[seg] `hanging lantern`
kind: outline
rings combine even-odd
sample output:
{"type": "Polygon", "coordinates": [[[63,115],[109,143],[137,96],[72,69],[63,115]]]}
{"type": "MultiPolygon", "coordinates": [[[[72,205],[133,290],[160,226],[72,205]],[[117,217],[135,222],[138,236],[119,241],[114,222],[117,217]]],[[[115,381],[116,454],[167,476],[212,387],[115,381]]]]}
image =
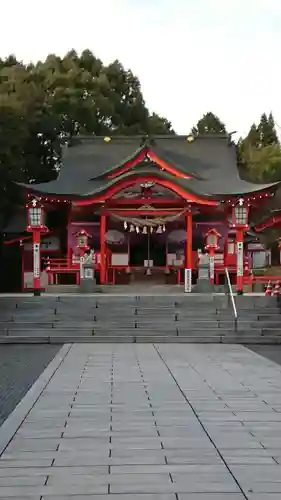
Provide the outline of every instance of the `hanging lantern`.
{"type": "Polygon", "coordinates": [[[221,237],[221,234],[215,229],[212,229],[208,230],[205,236],[205,249],[207,250],[214,249],[218,249],[219,247],[219,241],[221,237]]]}
{"type": "Polygon", "coordinates": [[[88,248],[88,240],[90,236],[90,234],[85,230],[83,229],[76,233],[76,235],[77,247],[81,249],[87,250],[88,248]]]}
{"type": "Polygon", "coordinates": [[[130,224],[130,227],[129,232],[134,232],[135,230],[135,228],[133,224],[130,224]]]}
{"type": "Polygon", "coordinates": [[[245,228],[245,230],[248,226],[248,223],[249,209],[248,205],[245,205],[245,202],[243,198],[239,198],[236,203],[237,204],[233,206],[232,213],[232,227],[237,228],[245,228]]]}
{"type": "Polygon", "coordinates": [[[127,230],[128,226],[127,222],[125,220],[124,222],[124,229],[127,230]]]}
{"type": "Polygon", "coordinates": [[[44,228],[44,209],[43,205],[39,203],[36,199],[34,199],[26,206],[28,215],[28,229],[29,231],[35,229],[42,228],[40,229],[44,228]]]}
{"type": "Polygon", "coordinates": [[[144,226],[142,232],[143,234],[147,234],[147,228],[148,227],[144,226]]]}
{"type": "Polygon", "coordinates": [[[162,234],[163,230],[162,232],[162,227],[160,226],[159,225],[156,231],[156,234],[162,234]]]}

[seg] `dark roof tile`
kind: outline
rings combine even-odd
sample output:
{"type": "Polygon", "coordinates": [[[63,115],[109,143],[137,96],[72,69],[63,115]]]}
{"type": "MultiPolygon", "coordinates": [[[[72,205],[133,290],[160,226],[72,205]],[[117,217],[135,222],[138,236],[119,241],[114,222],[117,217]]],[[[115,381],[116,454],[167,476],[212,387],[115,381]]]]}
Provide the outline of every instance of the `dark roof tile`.
{"type": "MultiPolygon", "coordinates": [[[[194,177],[184,182],[173,177],[174,181],[186,189],[205,197],[219,197],[239,195],[256,192],[266,189],[277,184],[258,184],[250,183],[241,179],[238,172],[235,146],[229,142],[229,137],[221,136],[200,136],[189,142],[186,136],[157,136],[145,139],[141,136],[125,137],[113,137],[108,141],[100,137],[76,138],[74,143],[63,152],[63,165],[57,180],[42,184],[36,184],[25,186],[34,192],[72,197],[88,197],[105,191],[113,182],[119,182],[122,176],[109,180],[108,173],[118,169],[147,148],[158,157],[180,171],[194,177]]],[[[130,171],[127,175],[134,175],[137,171],[140,176],[141,171],[140,167],[136,167],[136,171],[130,171]]],[[[149,163],[145,167],[149,169],[149,163]]]]}

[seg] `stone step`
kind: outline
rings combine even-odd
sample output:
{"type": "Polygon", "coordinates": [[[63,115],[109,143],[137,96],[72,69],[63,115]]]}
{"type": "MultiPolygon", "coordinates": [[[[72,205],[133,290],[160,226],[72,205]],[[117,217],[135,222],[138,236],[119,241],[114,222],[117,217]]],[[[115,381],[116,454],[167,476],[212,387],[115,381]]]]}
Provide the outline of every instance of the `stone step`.
{"type": "Polygon", "coordinates": [[[239,344],[248,345],[261,344],[272,345],[281,344],[281,338],[271,337],[266,338],[260,337],[235,336],[223,337],[225,336],[213,336],[207,337],[203,335],[202,336],[192,337],[178,337],[174,336],[166,337],[156,337],[152,336],[142,337],[127,337],[129,336],[118,337],[110,336],[106,338],[102,337],[67,337],[63,336],[57,337],[32,337],[28,336],[22,337],[17,336],[0,338],[0,344],[53,344],[76,343],[139,343],[137,342],[146,343],[215,343],[239,344]]]}
{"type": "MultiPolygon", "coordinates": [[[[98,329],[93,332],[91,329],[71,330],[61,329],[49,329],[35,329],[0,332],[0,337],[27,337],[29,336],[34,338],[49,337],[58,337],[63,336],[70,340],[73,336],[78,337],[89,337],[93,336],[106,338],[109,337],[131,336],[129,337],[140,336],[153,336],[158,338],[160,336],[170,337],[177,336],[184,337],[189,336],[195,339],[199,336],[203,335],[207,337],[218,335],[226,337],[232,336],[235,332],[235,328],[230,328],[221,330],[216,328],[216,329],[205,330],[201,328],[191,330],[185,329],[170,329],[166,330],[160,329],[159,330],[144,328],[123,330],[125,329],[117,329],[113,331],[105,331],[98,329]]],[[[279,337],[280,335],[276,335],[276,332],[272,330],[264,331],[257,329],[248,330],[238,329],[237,334],[241,340],[245,335],[248,337],[272,336],[279,337]]]]}

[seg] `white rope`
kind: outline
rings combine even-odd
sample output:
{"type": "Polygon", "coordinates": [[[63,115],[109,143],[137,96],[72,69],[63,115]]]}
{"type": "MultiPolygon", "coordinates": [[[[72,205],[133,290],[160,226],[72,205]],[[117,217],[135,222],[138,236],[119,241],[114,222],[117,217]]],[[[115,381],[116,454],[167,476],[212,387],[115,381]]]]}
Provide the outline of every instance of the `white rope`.
{"type": "Polygon", "coordinates": [[[159,217],[148,218],[126,217],[122,217],[118,215],[114,214],[111,215],[118,220],[123,222],[127,222],[128,224],[132,224],[136,226],[142,227],[146,226],[153,227],[167,224],[168,222],[172,222],[176,220],[182,216],[185,212],[185,210],[183,210],[183,211],[175,215],[163,217],[159,218],[159,217]]]}

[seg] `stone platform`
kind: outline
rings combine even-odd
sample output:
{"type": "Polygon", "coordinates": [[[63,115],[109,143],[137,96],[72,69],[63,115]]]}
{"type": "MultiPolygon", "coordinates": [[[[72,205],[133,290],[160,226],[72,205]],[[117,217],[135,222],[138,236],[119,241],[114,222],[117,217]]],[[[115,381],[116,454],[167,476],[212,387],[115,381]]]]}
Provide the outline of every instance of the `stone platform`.
{"type": "Polygon", "coordinates": [[[281,367],[241,346],[227,345],[162,345],[80,344],[64,346],[0,430],[0,499],[43,500],[185,500],[281,500],[281,367]]]}

